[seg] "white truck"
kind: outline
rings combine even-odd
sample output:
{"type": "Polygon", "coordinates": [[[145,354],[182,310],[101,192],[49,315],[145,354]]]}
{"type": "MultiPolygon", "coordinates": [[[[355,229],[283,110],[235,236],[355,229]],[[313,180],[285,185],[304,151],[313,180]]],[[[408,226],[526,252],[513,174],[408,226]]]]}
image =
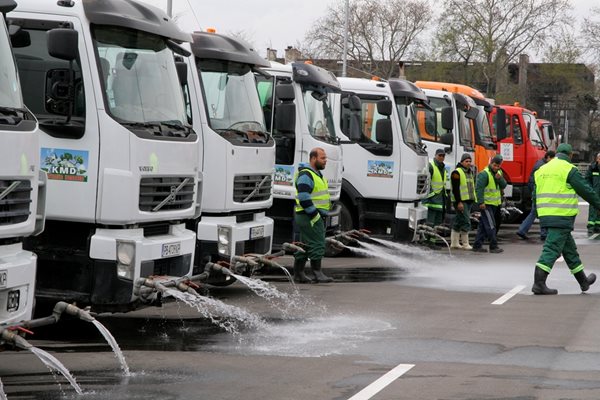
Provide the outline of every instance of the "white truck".
{"type": "Polygon", "coordinates": [[[293,182],[297,167],[300,162],[309,163],[309,152],[316,147],[325,149],[328,161],[323,173],[328,182],[332,208],[326,220],[326,229],[329,234],[338,229],[341,207],[339,203],[342,184],[342,150],[337,138],[331,105],[331,93],[340,93],[340,87],[336,78],[332,73],[314,65],[296,62],[288,65],[271,62],[270,66],[264,69],[270,76],[257,75],[257,85],[267,126],[276,142],[276,156],[274,182],[274,199],[272,207],[267,214],[275,220],[274,247],[294,240],[294,224],[295,188],[293,182]]]}
{"type": "Polygon", "coordinates": [[[392,79],[386,82],[375,80],[352,78],[338,78],[343,91],[334,105],[336,123],[340,125],[339,133],[344,153],[344,170],[341,199],[342,211],[340,224],[343,231],[354,229],[366,229],[374,235],[388,237],[394,240],[411,240],[417,237],[418,226],[426,219],[427,209],[419,202],[428,195],[429,184],[428,157],[420,138],[416,115],[416,104],[427,105],[427,99],[424,93],[408,80],[392,79]]]}
{"type": "MultiPolygon", "coordinates": [[[[31,252],[23,249],[23,238],[42,231],[44,220],[44,174],[39,172],[39,149],[38,144],[39,132],[36,118],[26,107],[22,98],[16,66],[11,50],[11,42],[4,16],[17,6],[13,0],[0,0],[0,70],[0,252],[0,327],[30,320],[33,312],[36,265],[36,256],[31,252]]],[[[17,27],[10,26],[10,33],[14,40],[14,45],[22,45],[18,42],[23,36],[17,27]]]]}
{"type": "Polygon", "coordinates": [[[125,311],[138,307],[141,301],[134,291],[134,281],[147,275],[180,276],[191,273],[195,246],[195,233],[185,228],[185,221],[200,214],[199,138],[188,122],[173,52],[186,53],[177,43],[191,41],[191,36],[183,32],[159,9],[127,0],[106,0],[52,1],[22,0],[15,11],[9,13],[9,21],[27,35],[30,43],[16,48],[15,52],[25,103],[37,117],[41,131],[39,153],[42,169],[48,173],[46,217],[46,229],[42,235],[26,241],[26,247],[38,255],[36,298],[40,302],[54,304],[58,299],[90,306],[96,311],[125,311]]]}
{"type": "MultiPolygon", "coordinates": [[[[271,252],[273,233],[273,220],[265,215],[267,210],[273,204],[273,168],[275,161],[275,142],[266,129],[255,82],[255,72],[268,64],[248,44],[238,39],[214,33],[204,32],[193,32],[191,47],[192,56],[187,58],[187,83],[183,86],[190,118],[196,131],[201,135],[204,152],[199,164],[204,176],[203,186],[202,217],[190,223],[189,228],[197,232],[195,273],[201,272],[207,262],[225,261],[235,267],[237,257],[242,257],[247,254],[266,254],[271,252]]],[[[210,275],[208,283],[217,284],[227,284],[233,282],[228,276],[218,273],[210,275]]],[[[250,275],[255,266],[245,264],[243,273],[250,275]]]]}

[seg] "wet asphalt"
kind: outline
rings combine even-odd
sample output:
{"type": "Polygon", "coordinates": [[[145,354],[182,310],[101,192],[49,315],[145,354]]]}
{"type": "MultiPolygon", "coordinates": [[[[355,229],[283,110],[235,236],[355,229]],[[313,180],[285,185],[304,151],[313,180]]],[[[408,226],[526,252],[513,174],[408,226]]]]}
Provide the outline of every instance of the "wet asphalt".
{"type": "MultiPolygon", "coordinates": [[[[282,274],[272,270],[259,278],[278,290],[261,297],[238,282],[225,288],[209,288],[209,296],[222,302],[212,306],[213,321],[182,302],[168,301],[160,308],[149,308],[126,314],[102,315],[97,318],[113,333],[132,372],[125,377],[115,356],[93,325],[66,319],[54,327],[36,330],[29,342],[55,356],[70,370],[85,394],[79,396],[62,376],[53,375],[31,352],[8,350],[0,353],[0,379],[8,399],[248,399],[325,399],[338,400],[349,399],[401,363],[414,365],[408,372],[385,385],[377,394],[359,399],[465,399],[523,400],[536,399],[600,399],[600,284],[594,285],[583,295],[563,262],[557,262],[547,284],[559,290],[559,296],[533,296],[530,291],[535,263],[543,245],[539,240],[524,241],[516,238],[514,225],[504,225],[500,233],[502,254],[482,254],[463,251],[433,250],[411,246],[365,247],[361,253],[379,252],[381,257],[342,257],[327,259],[323,271],[336,279],[330,284],[291,285],[282,274]],[[525,287],[503,304],[491,304],[515,287],[525,287]],[[230,320],[236,320],[228,332],[223,326],[230,320]]],[[[586,239],[584,210],[574,233],[587,272],[600,273],[600,241],[586,239]]],[[[279,261],[288,268],[293,260],[286,256],[279,261]]],[[[530,235],[536,238],[540,228],[535,224],[530,235]]]]}

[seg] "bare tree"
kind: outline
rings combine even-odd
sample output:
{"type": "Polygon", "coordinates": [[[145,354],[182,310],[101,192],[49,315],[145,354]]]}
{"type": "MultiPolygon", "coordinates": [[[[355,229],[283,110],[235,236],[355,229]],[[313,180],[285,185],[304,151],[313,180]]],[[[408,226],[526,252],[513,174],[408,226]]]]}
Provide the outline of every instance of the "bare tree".
{"type": "Polygon", "coordinates": [[[582,52],[583,47],[579,39],[572,30],[562,27],[553,31],[549,38],[548,42],[544,48],[542,61],[546,63],[553,63],[572,64],[582,62],[583,50],[582,52]]]}
{"type": "Polygon", "coordinates": [[[585,49],[588,50],[592,61],[600,64],[600,7],[596,8],[593,8],[589,17],[585,18],[582,29],[582,35],[584,39],[585,49]]]}
{"type": "Polygon", "coordinates": [[[551,30],[560,27],[569,22],[570,0],[445,0],[436,35],[445,58],[452,61],[473,62],[482,62],[485,66],[484,73],[488,82],[488,96],[495,85],[498,75],[509,63],[517,60],[519,55],[527,50],[541,46],[547,38],[551,30]]]}
{"type": "MultiPolygon", "coordinates": [[[[419,48],[419,34],[425,31],[432,17],[432,11],[427,0],[355,0],[350,2],[348,42],[348,60],[366,72],[388,78],[396,71],[398,62],[419,48]]],[[[339,0],[328,8],[326,15],[315,22],[306,35],[303,46],[304,54],[316,58],[324,58],[341,59],[343,52],[345,9],[345,0],[339,0]]]]}

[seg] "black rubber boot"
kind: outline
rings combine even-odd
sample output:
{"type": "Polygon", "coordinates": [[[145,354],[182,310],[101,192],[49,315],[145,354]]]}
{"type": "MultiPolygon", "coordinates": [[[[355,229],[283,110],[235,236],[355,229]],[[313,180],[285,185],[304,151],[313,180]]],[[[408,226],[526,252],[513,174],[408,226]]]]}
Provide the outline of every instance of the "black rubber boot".
{"type": "Polygon", "coordinates": [[[534,283],[531,290],[534,294],[539,295],[555,295],[559,292],[555,289],[551,289],[546,286],[546,279],[549,274],[545,271],[535,266],[534,283]]]}
{"type": "Polygon", "coordinates": [[[317,283],[328,283],[333,282],[333,278],[326,276],[321,270],[321,261],[320,259],[318,260],[311,260],[311,268],[316,278],[317,283]]]}
{"type": "Polygon", "coordinates": [[[592,284],[596,281],[596,275],[593,273],[587,276],[583,270],[573,275],[574,276],[580,285],[581,291],[583,292],[587,291],[592,284]]]}
{"type": "Polygon", "coordinates": [[[294,269],[294,274],[293,278],[296,283],[310,283],[313,281],[305,274],[304,270],[305,266],[305,262],[300,262],[296,259],[294,262],[293,271],[294,269]]]}

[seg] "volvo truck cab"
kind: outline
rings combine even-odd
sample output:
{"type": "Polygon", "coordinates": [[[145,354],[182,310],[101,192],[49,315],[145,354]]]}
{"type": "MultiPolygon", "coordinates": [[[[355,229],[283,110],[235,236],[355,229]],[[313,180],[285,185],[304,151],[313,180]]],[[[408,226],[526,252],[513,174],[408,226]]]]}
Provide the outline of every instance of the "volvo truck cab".
{"type": "Polygon", "coordinates": [[[416,112],[416,104],[428,108],[428,101],[423,91],[408,81],[394,78],[387,82],[353,78],[338,78],[343,91],[334,104],[334,114],[344,153],[344,169],[341,199],[341,230],[346,231],[353,229],[367,229],[374,235],[388,237],[398,240],[410,240],[416,237],[417,226],[426,220],[427,209],[419,202],[429,194],[428,156],[419,134],[416,112]]]}
{"type": "Polygon", "coordinates": [[[36,254],[23,248],[23,238],[42,232],[44,225],[44,190],[45,174],[39,172],[38,124],[36,118],[25,105],[22,95],[16,66],[11,49],[11,38],[14,46],[25,45],[28,39],[26,34],[15,26],[6,26],[5,15],[18,5],[12,0],[0,0],[0,161],[0,329],[5,326],[30,320],[33,313],[36,266],[36,254]]]}
{"type": "Polygon", "coordinates": [[[271,76],[257,75],[257,85],[267,126],[276,143],[276,156],[274,182],[274,199],[272,208],[268,212],[275,222],[274,246],[279,247],[282,243],[294,240],[294,217],[295,195],[294,179],[299,163],[303,162],[308,163],[310,150],[317,147],[323,148],[328,158],[326,168],[322,171],[328,183],[332,207],[326,220],[327,233],[332,233],[338,229],[341,208],[339,202],[342,184],[342,150],[336,134],[330,94],[340,92],[340,86],[335,76],[330,72],[311,64],[295,62],[287,65],[271,62],[269,66],[262,69],[271,76]]]}
{"type": "MultiPolygon", "coordinates": [[[[201,168],[204,177],[202,217],[187,225],[197,233],[195,270],[202,271],[206,263],[222,261],[235,265],[236,258],[249,254],[266,254],[271,253],[274,221],[265,214],[273,202],[273,170],[275,162],[275,142],[266,128],[263,114],[256,88],[255,73],[263,73],[258,69],[269,65],[247,43],[235,38],[208,32],[194,32],[191,47],[191,57],[187,58],[187,82],[184,86],[184,94],[187,99],[189,117],[196,131],[201,134],[203,151],[197,165],[201,168]]],[[[225,275],[218,273],[210,276],[209,283],[226,284],[234,281],[225,275]]],[[[252,266],[247,266],[246,274],[252,274],[252,266]]]]}
{"type": "Polygon", "coordinates": [[[185,221],[200,214],[199,138],[188,122],[173,52],[184,52],[178,43],[191,41],[191,36],[183,32],[159,9],[129,0],[39,2],[35,0],[21,0],[17,9],[9,15],[10,23],[29,35],[30,43],[15,50],[25,103],[38,117],[41,132],[39,154],[42,169],[48,173],[46,229],[42,235],[27,241],[27,249],[35,251],[39,257],[36,296],[39,301],[54,303],[60,300],[91,306],[95,311],[125,311],[141,306],[142,299],[134,292],[134,282],[143,276],[181,276],[191,273],[195,244],[195,233],[185,228],[185,221]]]}

